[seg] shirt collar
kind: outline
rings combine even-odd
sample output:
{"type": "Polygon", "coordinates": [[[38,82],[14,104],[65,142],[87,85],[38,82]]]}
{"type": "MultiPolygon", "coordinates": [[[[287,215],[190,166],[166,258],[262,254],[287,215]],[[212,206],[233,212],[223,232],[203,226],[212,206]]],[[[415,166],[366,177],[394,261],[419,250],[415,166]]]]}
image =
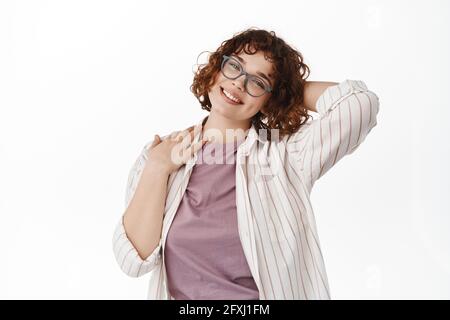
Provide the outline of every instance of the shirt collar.
{"type": "MultiPolygon", "coordinates": [[[[260,143],[264,144],[267,142],[267,138],[263,137],[259,135],[253,123],[250,127],[245,140],[238,148],[237,157],[238,164],[240,162],[239,158],[242,158],[238,155],[248,156],[255,145],[255,142],[259,141],[260,143]]],[[[186,163],[183,175],[185,177],[190,171],[194,166],[197,161],[198,156],[196,152],[186,163]]],[[[280,163],[275,159],[275,163],[272,164],[273,171],[276,175],[280,168],[280,163]]],[[[194,143],[198,142],[200,140],[201,132],[199,129],[195,134],[193,139],[194,143]]],[[[204,126],[209,116],[207,116],[196,124],[204,126]]]]}
{"type": "MultiPolygon", "coordinates": [[[[242,153],[247,156],[252,148],[255,142],[258,141],[262,143],[263,143],[267,142],[260,136],[256,130],[255,126],[252,122],[252,125],[248,131],[247,136],[245,140],[239,147],[239,149],[242,149],[242,153]]],[[[208,119],[208,116],[207,116],[197,123],[202,125],[202,127],[203,127],[208,119]]],[[[201,132],[197,133],[194,139],[195,142],[199,141],[200,137],[200,133],[201,132]]]]}
{"type": "MultiPolygon", "coordinates": [[[[253,123],[250,127],[245,140],[238,148],[238,154],[241,154],[245,156],[249,155],[256,141],[263,143],[267,142],[263,138],[259,136],[255,127],[253,123]]],[[[193,154],[195,155],[189,159],[186,164],[184,174],[186,175],[190,169],[194,166],[197,160],[198,156],[197,154],[193,154]]],[[[199,129],[198,131],[194,136],[193,142],[196,143],[200,140],[201,132],[199,129]]],[[[196,124],[204,126],[209,116],[207,116],[196,124]]]]}

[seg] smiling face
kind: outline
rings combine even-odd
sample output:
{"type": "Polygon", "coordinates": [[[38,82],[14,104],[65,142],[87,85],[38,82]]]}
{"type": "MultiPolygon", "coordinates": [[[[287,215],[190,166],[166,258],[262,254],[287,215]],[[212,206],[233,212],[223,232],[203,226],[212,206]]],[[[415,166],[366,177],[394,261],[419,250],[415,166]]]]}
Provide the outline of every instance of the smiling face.
{"type": "MultiPolygon", "coordinates": [[[[226,78],[220,70],[215,77],[214,84],[208,92],[209,98],[211,102],[211,113],[217,113],[230,120],[238,120],[236,121],[250,120],[256,114],[257,114],[270,98],[271,94],[267,92],[263,95],[258,97],[252,97],[244,88],[245,76],[243,75],[233,80],[226,78]]],[[[264,53],[259,51],[252,55],[246,54],[243,50],[238,54],[231,54],[230,56],[240,63],[243,69],[251,75],[259,76],[268,86],[274,87],[273,68],[273,64],[264,57],[264,53]]]]}

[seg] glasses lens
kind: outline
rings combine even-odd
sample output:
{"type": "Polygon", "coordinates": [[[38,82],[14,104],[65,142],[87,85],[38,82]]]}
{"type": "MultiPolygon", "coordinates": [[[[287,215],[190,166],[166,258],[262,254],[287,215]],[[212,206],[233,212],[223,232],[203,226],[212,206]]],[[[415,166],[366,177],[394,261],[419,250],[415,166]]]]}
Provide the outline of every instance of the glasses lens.
{"type": "Polygon", "coordinates": [[[250,95],[256,96],[260,96],[264,94],[266,91],[266,86],[262,79],[259,79],[261,78],[250,76],[247,83],[247,89],[250,95]]]}
{"type": "Polygon", "coordinates": [[[241,71],[241,67],[239,63],[232,59],[227,59],[224,64],[222,69],[225,76],[232,79],[237,77],[240,75],[241,71]]]}

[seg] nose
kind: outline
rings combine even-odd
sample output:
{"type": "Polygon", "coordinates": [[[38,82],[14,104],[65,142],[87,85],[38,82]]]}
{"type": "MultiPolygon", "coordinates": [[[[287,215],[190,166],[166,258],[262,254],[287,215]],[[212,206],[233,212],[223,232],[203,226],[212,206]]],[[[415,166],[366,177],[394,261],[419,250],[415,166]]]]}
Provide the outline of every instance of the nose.
{"type": "Polygon", "coordinates": [[[244,91],[246,75],[243,74],[237,78],[233,80],[232,81],[233,85],[240,89],[243,93],[245,90],[244,91]]]}

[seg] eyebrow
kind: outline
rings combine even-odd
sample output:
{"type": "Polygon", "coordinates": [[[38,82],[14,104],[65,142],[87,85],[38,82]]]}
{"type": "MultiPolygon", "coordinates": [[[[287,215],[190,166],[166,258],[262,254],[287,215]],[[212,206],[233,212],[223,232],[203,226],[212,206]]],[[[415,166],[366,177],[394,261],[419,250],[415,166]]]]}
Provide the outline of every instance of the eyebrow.
{"type": "MultiPolygon", "coordinates": [[[[268,81],[271,86],[272,84],[272,83],[270,79],[263,73],[259,71],[258,70],[257,74],[264,78],[268,81]]],[[[241,62],[245,64],[246,64],[245,60],[242,58],[236,55],[232,54],[231,56],[234,58],[236,58],[241,62]]]]}

